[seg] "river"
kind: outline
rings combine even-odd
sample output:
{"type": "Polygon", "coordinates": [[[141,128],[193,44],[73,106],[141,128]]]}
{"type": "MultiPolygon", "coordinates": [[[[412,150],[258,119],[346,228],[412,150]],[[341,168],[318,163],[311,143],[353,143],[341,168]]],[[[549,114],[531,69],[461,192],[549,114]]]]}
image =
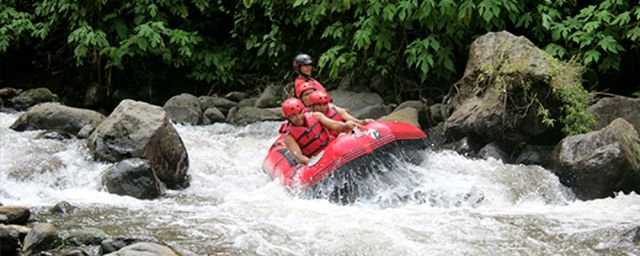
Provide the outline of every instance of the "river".
{"type": "Polygon", "coordinates": [[[634,244],[631,231],[640,225],[640,196],[634,193],[600,200],[580,201],[549,171],[537,166],[510,165],[494,160],[473,160],[449,151],[424,151],[425,160],[418,165],[398,162],[399,170],[409,173],[401,182],[412,183],[381,189],[378,196],[346,205],[334,204],[325,199],[306,199],[289,194],[277,181],[272,181],[260,168],[262,160],[275,137],[278,124],[274,122],[259,123],[241,127],[224,124],[201,126],[175,125],[189,152],[191,187],[180,191],[167,191],[167,195],[155,200],[143,200],[106,193],[100,184],[101,173],[111,165],[93,161],[83,140],[72,139],[64,140],[38,139],[40,131],[16,132],[8,128],[20,115],[0,113],[0,204],[28,206],[37,219],[55,224],[61,231],[86,227],[100,228],[111,236],[151,236],[165,242],[184,255],[526,255],[640,255],[640,245],[634,244]],[[70,214],[58,215],[47,213],[50,206],[65,200],[78,208],[70,214]]]}

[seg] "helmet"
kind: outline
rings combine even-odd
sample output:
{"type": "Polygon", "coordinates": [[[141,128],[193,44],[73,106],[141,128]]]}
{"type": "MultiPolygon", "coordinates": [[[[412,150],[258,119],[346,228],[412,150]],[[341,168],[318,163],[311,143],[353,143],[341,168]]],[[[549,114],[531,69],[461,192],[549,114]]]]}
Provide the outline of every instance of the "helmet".
{"type": "Polygon", "coordinates": [[[303,110],[304,110],[304,106],[301,100],[300,100],[296,98],[289,98],[282,103],[281,108],[283,116],[286,118],[293,114],[297,113],[303,110]]]}
{"type": "Polygon", "coordinates": [[[317,87],[312,83],[310,82],[306,82],[301,84],[300,85],[295,87],[295,93],[296,97],[300,98],[304,91],[308,90],[309,89],[313,89],[317,91],[317,87]]]}
{"type": "Polygon", "coordinates": [[[307,55],[308,54],[300,53],[302,54],[298,54],[293,60],[293,70],[299,72],[299,69],[301,65],[308,65],[313,64],[313,60],[312,60],[311,56],[307,55]]]}
{"type": "Polygon", "coordinates": [[[309,97],[309,101],[311,105],[328,103],[330,102],[330,97],[326,92],[317,90],[318,91],[313,92],[309,97]]]}

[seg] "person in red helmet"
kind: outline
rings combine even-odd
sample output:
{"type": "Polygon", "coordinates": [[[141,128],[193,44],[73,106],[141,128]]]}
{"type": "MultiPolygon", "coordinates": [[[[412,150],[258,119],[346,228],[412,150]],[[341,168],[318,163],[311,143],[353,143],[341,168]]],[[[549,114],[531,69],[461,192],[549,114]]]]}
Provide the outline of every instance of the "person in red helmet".
{"type": "Polygon", "coordinates": [[[296,97],[300,99],[303,103],[305,107],[311,107],[311,103],[309,101],[309,97],[312,93],[316,91],[320,91],[324,92],[324,90],[320,89],[319,89],[313,84],[309,82],[305,82],[300,85],[301,86],[296,86],[295,91],[296,97]]]}
{"type": "MultiPolygon", "coordinates": [[[[311,107],[311,111],[318,112],[323,114],[327,117],[335,121],[342,122],[351,121],[359,125],[364,125],[371,121],[370,119],[361,120],[354,117],[348,113],[345,109],[338,107],[331,103],[331,99],[328,93],[322,91],[316,90],[311,93],[307,98],[309,103],[311,107]]],[[[336,131],[331,131],[333,136],[336,137],[340,133],[336,131]]]]}
{"type": "Polygon", "coordinates": [[[298,98],[289,98],[283,102],[281,108],[283,117],[287,119],[288,124],[283,131],[285,135],[284,142],[286,146],[293,155],[297,162],[303,164],[309,163],[311,157],[323,150],[332,138],[329,132],[333,130],[340,131],[348,131],[360,125],[353,122],[337,122],[318,112],[305,112],[303,103],[298,98]]]}
{"type": "Polygon", "coordinates": [[[323,85],[311,76],[313,69],[313,62],[312,57],[306,54],[302,53],[296,56],[293,60],[293,66],[294,72],[292,78],[294,78],[294,84],[296,93],[296,97],[300,98],[299,89],[304,83],[308,83],[317,90],[326,91],[323,85]]]}

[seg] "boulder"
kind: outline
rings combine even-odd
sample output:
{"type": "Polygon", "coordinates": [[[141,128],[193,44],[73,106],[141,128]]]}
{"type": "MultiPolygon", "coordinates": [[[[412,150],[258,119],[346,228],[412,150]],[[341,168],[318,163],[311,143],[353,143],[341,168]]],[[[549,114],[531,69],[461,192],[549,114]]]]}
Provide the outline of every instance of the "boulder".
{"type": "Polygon", "coordinates": [[[331,98],[334,104],[338,106],[346,109],[351,112],[354,112],[368,106],[379,105],[384,104],[383,100],[381,96],[375,93],[365,92],[355,92],[342,90],[338,89],[339,90],[333,90],[329,92],[331,98]]]}
{"type": "Polygon", "coordinates": [[[140,199],[153,199],[163,195],[163,190],[160,181],[157,177],[149,162],[146,160],[138,158],[134,158],[121,161],[106,171],[102,178],[102,184],[106,187],[109,192],[114,194],[131,196],[140,199]]]}
{"type": "Polygon", "coordinates": [[[559,89],[585,92],[580,85],[581,77],[580,67],[561,62],[537,47],[530,40],[503,31],[488,33],[476,39],[470,47],[468,60],[464,75],[456,84],[457,92],[450,100],[451,106],[455,109],[445,122],[447,132],[458,137],[478,135],[488,141],[493,141],[503,144],[516,144],[540,135],[547,131],[548,127],[542,123],[544,115],[540,112],[543,106],[549,111],[548,116],[556,118],[561,115],[562,98],[559,89]]]}
{"type": "Polygon", "coordinates": [[[34,130],[38,130],[42,129],[66,133],[78,136],[83,138],[99,125],[105,118],[105,116],[95,111],[65,106],[58,103],[44,103],[33,107],[24,113],[12,124],[10,128],[17,131],[34,130]],[[81,134],[80,131],[84,129],[88,129],[81,134]]]}
{"type": "Polygon", "coordinates": [[[112,253],[121,249],[129,245],[136,244],[136,243],[145,242],[159,244],[164,244],[157,239],[153,237],[115,237],[113,238],[108,238],[101,241],[101,249],[104,254],[112,253]]]}
{"type": "Polygon", "coordinates": [[[571,187],[579,198],[585,200],[611,196],[618,191],[628,192],[634,190],[639,192],[640,176],[640,139],[637,132],[630,123],[620,117],[601,130],[573,136],[568,136],[557,145],[553,152],[554,171],[560,178],[563,183],[571,187]]]}
{"type": "Polygon", "coordinates": [[[219,122],[225,122],[226,120],[225,116],[224,115],[219,109],[215,107],[211,107],[211,108],[206,109],[203,115],[203,124],[207,125],[219,122]]]}
{"type": "Polygon", "coordinates": [[[22,249],[23,255],[41,255],[36,253],[56,248],[63,245],[63,240],[59,237],[57,228],[53,225],[49,223],[41,223],[35,225],[31,230],[25,237],[22,249]]]}
{"type": "Polygon", "coordinates": [[[168,188],[174,189],[187,187],[189,183],[189,177],[187,173],[189,166],[188,155],[183,142],[176,130],[169,120],[166,112],[160,107],[143,102],[128,100],[123,100],[113,111],[95,130],[88,138],[88,146],[95,158],[102,161],[117,162],[129,158],[142,158],[148,160],[160,180],[166,184],[168,188]]]}
{"type": "Polygon", "coordinates": [[[108,238],[108,236],[103,230],[95,228],[81,228],[83,229],[72,230],[66,235],[63,238],[65,242],[65,245],[73,245],[77,246],[86,245],[100,245],[102,241],[108,238]]]}
{"type": "Polygon", "coordinates": [[[12,107],[18,110],[24,110],[30,107],[40,103],[47,102],[58,102],[59,98],[57,95],[52,93],[49,89],[45,88],[36,88],[25,91],[14,97],[10,101],[11,107],[12,107]]]}
{"type": "Polygon", "coordinates": [[[416,127],[421,128],[420,124],[418,120],[418,110],[412,107],[407,107],[393,112],[388,115],[382,117],[378,120],[389,121],[396,121],[408,123],[416,127]]]}
{"type": "Polygon", "coordinates": [[[0,255],[13,256],[19,255],[20,247],[20,236],[18,232],[14,229],[8,226],[0,225],[0,255]]]}
{"type": "Polygon", "coordinates": [[[16,224],[25,225],[29,219],[31,214],[29,209],[24,207],[14,206],[0,206],[0,224],[16,224]]]}
{"type": "Polygon", "coordinates": [[[237,103],[228,99],[220,97],[214,96],[200,96],[198,98],[201,104],[202,110],[204,111],[210,108],[214,108],[214,107],[220,110],[221,112],[225,113],[229,112],[227,111],[238,104],[237,103]]]}
{"type": "Polygon", "coordinates": [[[199,99],[193,95],[187,93],[183,93],[172,97],[164,103],[163,109],[167,112],[168,118],[177,123],[189,124],[193,125],[197,125],[201,123],[202,113],[201,104],[199,99]]]}
{"type": "Polygon", "coordinates": [[[552,160],[552,156],[553,148],[554,147],[550,146],[526,145],[521,151],[514,162],[515,164],[534,165],[539,165],[545,167],[550,167],[552,160]]]}
{"type": "MultiPolygon", "coordinates": [[[[420,127],[425,127],[423,128],[432,127],[431,122],[429,122],[428,108],[425,102],[416,100],[412,100],[410,101],[406,101],[397,106],[392,112],[396,112],[409,107],[413,108],[417,110],[417,114],[418,120],[420,127]]],[[[433,123],[433,125],[437,124],[438,123],[433,123]]]]}
{"type": "Polygon", "coordinates": [[[381,104],[376,104],[378,105],[367,106],[357,110],[351,112],[352,116],[353,116],[359,119],[377,119],[390,113],[391,111],[391,107],[381,104]]]}
{"type": "Polygon", "coordinates": [[[234,124],[244,125],[257,122],[264,121],[277,121],[282,120],[281,108],[274,108],[264,109],[253,107],[243,107],[235,111],[230,111],[230,112],[227,118],[228,122],[234,124]]]}
{"type": "Polygon", "coordinates": [[[594,115],[596,121],[596,125],[595,129],[601,129],[609,124],[615,119],[621,117],[633,125],[636,131],[640,132],[640,99],[621,96],[611,97],[603,98],[588,108],[588,112],[594,115]]]}
{"type": "Polygon", "coordinates": [[[499,160],[505,163],[509,162],[509,156],[503,148],[503,147],[494,142],[491,142],[484,146],[478,151],[477,156],[483,159],[487,159],[492,158],[496,160],[499,160]]]}
{"type": "Polygon", "coordinates": [[[227,93],[224,97],[232,101],[239,102],[244,99],[248,98],[249,96],[246,92],[234,91],[227,93]]]}
{"type": "Polygon", "coordinates": [[[167,246],[154,243],[143,242],[139,242],[131,245],[126,246],[115,252],[104,255],[107,256],[132,256],[136,255],[143,256],[178,256],[182,255],[171,248],[167,246]]]}
{"type": "Polygon", "coordinates": [[[265,88],[265,89],[255,102],[255,107],[260,108],[264,108],[279,107],[281,102],[286,98],[283,86],[271,85],[265,88]]]}

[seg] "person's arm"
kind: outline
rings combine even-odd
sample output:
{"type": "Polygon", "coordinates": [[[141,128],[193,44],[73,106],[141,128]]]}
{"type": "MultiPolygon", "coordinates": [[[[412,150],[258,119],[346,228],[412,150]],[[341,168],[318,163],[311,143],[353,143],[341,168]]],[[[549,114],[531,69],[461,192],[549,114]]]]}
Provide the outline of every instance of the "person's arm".
{"type": "Polygon", "coordinates": [[[340,114],[345,121],[352,121],[360,125],[365,125],[373,120],[370,119],[366,119],[362,120],[356,118],[351,115],[350,114],[346,109],[333,105],[333,106],[338,114],[340,114]]]}
{"type": "Polygon", "coordinates": [[[289,151],[293,154],[294,157],[297,162],[303,164],[307,164],[310,160],[308,157],[302,154],[302,151],[298,144],[295,140],[291,135],[287,135],[284,139],[284,142],[289,151]]]}
{"type": "Polygon", "coordinates": [[[355,122],[351,121],[343,122],[339,122],[331,119],[327,117],[323,114],[319,112],[313,112],[312,114],[317,118],[319,122],[330,130],[336,130],[341,132],[345,132],[349,131],[353,128],[355,127],[359,127],[359,124],[355,122]]]}

